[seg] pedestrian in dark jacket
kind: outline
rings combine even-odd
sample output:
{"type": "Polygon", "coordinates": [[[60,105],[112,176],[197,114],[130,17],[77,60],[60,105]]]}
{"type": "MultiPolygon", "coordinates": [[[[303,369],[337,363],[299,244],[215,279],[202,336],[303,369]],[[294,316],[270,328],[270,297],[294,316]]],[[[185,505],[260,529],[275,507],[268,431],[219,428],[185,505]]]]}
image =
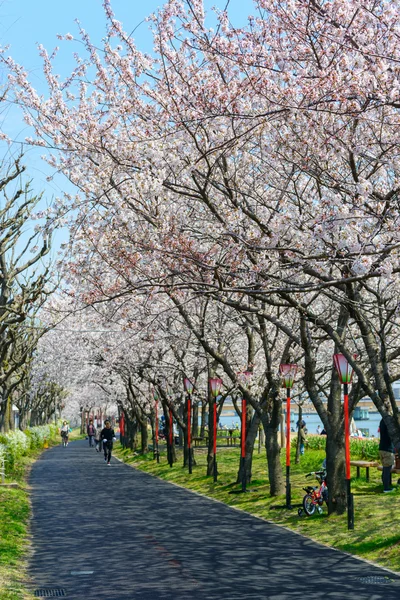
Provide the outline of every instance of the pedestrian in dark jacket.
{"type": "Polygon", "coordinates": [[[91,419],[90,418],[89,423],[87,426],[87,435],[89,439],[89,445],[90,447],[94,446],[94,437],[96,434],[96,429],[93,423],[93,420],[91,419]]]}
{"type": "MultiPolygon", "coordinates": [[[[383,419],[380,421],[379,430],[380,436],[379,451],[382,464],[382,472],[383,492],[390,492],[394,490],[392,487],[392,468],[395,462],[394,455],[394,446],[391,440],[385,421],[383,419]]],[[[391,408],[390,404],[386,403],[385,407],[391,415],[391,408]]]]}
{"type": "Polygon", "coordinates": [[[105,426],[101,432],[101,439],[103,444],[104,454],[104,459],[107,464],[110,465],[111,455],[112,453],[113,443],[116,439],[114,430],[111,428],[111,424],[109,420],[105,420],[105,426]]]}

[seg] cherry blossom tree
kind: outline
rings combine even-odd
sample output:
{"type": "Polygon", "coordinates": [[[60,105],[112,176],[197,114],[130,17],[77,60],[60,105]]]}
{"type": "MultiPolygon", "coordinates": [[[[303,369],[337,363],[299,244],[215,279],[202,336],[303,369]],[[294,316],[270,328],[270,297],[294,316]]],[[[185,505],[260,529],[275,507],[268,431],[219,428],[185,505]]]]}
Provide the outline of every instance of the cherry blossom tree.
{"type": "MultiPolygon", "coordinates": [[[[132,324],[128,299],[166,294],[190,330],[197,331],[185,304],[200,295],[253,317],[261,333],[273,324],[280,337],[280,353],[265,356],[271,382],[275,363],[289,342],[304,362],[304,384],[328,430],[328,459],[333,495],[339,497],[343,466],[340,438],[343,420],[337,381],[330,377],[334,350],[343,352],[359,376],[353,406],[362,391],[371,396],[387,422],[393,440],[400,440],[400,422],[391,384],[398,372],[398,353],[394,342],[398,328],[399,230],[397,138],[399,99],[397,2],[345,0],[329,2],[258,0],[255,14],[243,28],[231,27],[227,10],[217,14],[217,30],[209,28],[201,0],[169,1],[151,18],[156,52],[152,57],[141,53],[116,19],[108,1],[104,3],[109,32],[99,50],[82,28],[78,31],[88,57],[76,56],[77,66],[64,82],[53,73],[52,58],[41,48],[49,91],[47,99],[38,96],[23,69],[3,53],[17,100],[34,132],[31,142],[52,149],[46,159],[77,186],[81,193],[59,199],[51,219],[70,218],[72,239],[67,284],[73,285],[83,301],[92,305],[120,299],[119,316],[132,324]],[[314,347],[322,335],[326,370],[314,347]],[[321,403],[320,385],[329,386],[328,405],[321,403]],[[383,408],[388,397],[393,402],[393,418],[383,408]],[[289,315],[289,326],[281,320],[282,313],[289,315]],[[357,349],[361,362],[353,360],[357,349]]],[[[235,380],[231,365],[200,335],[201,348],[235,380]]]]}

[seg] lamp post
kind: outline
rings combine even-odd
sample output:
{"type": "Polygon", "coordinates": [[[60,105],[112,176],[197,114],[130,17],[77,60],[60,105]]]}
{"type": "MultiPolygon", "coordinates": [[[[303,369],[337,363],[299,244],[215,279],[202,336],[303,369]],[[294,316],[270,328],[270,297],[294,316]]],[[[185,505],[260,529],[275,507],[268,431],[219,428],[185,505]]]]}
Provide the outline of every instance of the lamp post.
{"type": "Polygon", "coordinates": [[[298,368],[296,364],[280,364],[279,370],[282,378],[282,387],[286,388],[286,396],[287,400],[286,409],[286,508],[291,510],[291,493],[290,470],[290,451],[291,447],[290,430],[290,408],[291,394],[290,394],[298,368]]]}
{"type": "MultiPolygon", "coordinates": [[[[124,449],[125,447],[125,420],[124,413],[121,411],[119,419],[120,438],[120,442],[124,449]]],[[[97,422],[99,422],[99,418],[97,415],[97,422]]]]}
{"type": "Polygon", "coordinates": [[[217,378],[211,378],[209,379],[211,393],[214,399],[213,408],[213,478],[214,482],[217,482],[217,475],[218,477],[217,468],[217,462],[216,458],[217,450],[217,399],[220,394],[223,383],[221,379],[217,378]]]}
{"type": "Polygon", "coordinates": [[[183,382],[184,384],[184,388],[186,392],[187,396],[187,446],[188,458],[188,464],[189,474],[192,474],[192,460],[191,437],[191,396],[193,392],[194,386],[190,379],[184,378],[183,382]]]}
{"type": "Polygon", "coordinates": [[[344,413],[345,456],[345,474],[346,480],[347,502],[348,525],[348,529],[354,529],[354,499],[351,490],[350,452],[350,439],[349,416],[348,385],[351,383],[353,374],[353,369],[343,354],[333,354],[334,363],[339,377],[340,382],[344,387],[344,403],[343,407],[344,413]]]}
{"type": "Polygon", "coordinates": [[[173,409],[169,408],[169,432],[168,430],[169,438],[169,465],[172,469],[173,463],[173,445],[174,441],[173,428],[173,415],[172,410],[173,409]]]}
{"type": "Polygon", "coordinates": [[[154,391],[155,413],[155,423],[154,427],[155,431],[154,447],[155,451],[155,457],[158,464],[160,462],[159,457],[159,434],[158,413],[158,395],[157,391],[154,391]]]}
{"type": "MultiPolygon", "coordinates": [[[[247,483],[245,463],[246,455],[246,437],[247,433],[246,429],[247,423],[247,404],[246,400],[242,394],[241,407],[241,463],[242,485],[242,492],[246,492],[247,483]]],[[[252,376],[252,372],[247,370],[241,373],[239,373],[239,377],[248,388],[252,376]]]]}

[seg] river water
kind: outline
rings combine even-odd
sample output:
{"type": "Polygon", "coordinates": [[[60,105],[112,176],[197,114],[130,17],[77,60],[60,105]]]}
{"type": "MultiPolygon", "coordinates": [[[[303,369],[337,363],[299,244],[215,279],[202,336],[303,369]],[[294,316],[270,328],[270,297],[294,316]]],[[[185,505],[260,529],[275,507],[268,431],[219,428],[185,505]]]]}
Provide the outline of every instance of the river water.
{"type": "MultiPolygon", "coordinates": [[[[364,437],[379,437],[378,430],[379,424],[382,416],[377,412],[373,412],[369,411],[369,418],[360,420],[355,419],[356,428],[362,431],[364,437]]],[[[317,433],[318,424],[322,431],[323,425],[317,413],[307,413],[303,412],[302,418],[306,423],[306,427],[309,433],[313,434],[317,433]]],[[[228,411],[223,415],[221,416],[219,421],[221,425],[227,428],[240,428],[240,421],[237,415],[234,411],[228,411]]],[[[298,413],[294,411],[291,411],[291,427],[296,431],[296,424],[298,420],[298,413]]]]}

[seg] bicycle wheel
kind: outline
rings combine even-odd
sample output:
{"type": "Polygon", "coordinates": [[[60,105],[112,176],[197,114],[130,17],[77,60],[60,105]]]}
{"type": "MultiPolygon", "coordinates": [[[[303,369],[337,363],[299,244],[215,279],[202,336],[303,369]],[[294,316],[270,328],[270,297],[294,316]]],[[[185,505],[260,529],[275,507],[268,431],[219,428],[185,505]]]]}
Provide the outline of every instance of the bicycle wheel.
{"type": "Polygon", "coordinates": [[[303,504],[304,512],[309,516],[313,515],[315,511],[316,507],[314,503],[313,504],[313,499],[311,495],[310,494],[306,494],[303,499],[303,504]]]}

